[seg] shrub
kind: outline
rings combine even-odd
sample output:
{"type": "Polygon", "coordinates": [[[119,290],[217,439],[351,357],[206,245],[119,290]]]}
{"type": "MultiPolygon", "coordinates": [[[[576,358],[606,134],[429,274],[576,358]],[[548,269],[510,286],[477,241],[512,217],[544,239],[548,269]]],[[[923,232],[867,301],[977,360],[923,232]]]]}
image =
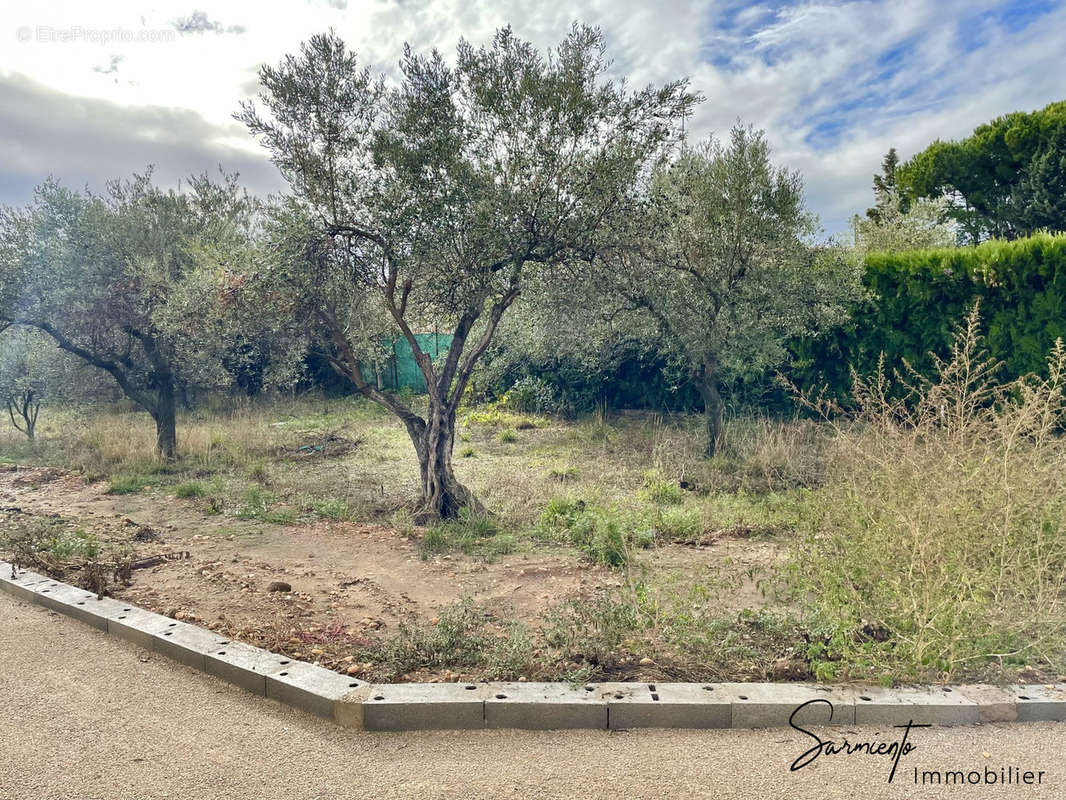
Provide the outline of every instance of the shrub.
{"type": "Polygon", "coordinates": [[[54,559],[64,561],[73,558],[87,560],[94,560],[100,555],[101,549],[100,543],[95,534],[88,533],[80,529],[67,531],[57,534],[46,541],[44,550],[54,559]]]}
{"type": "Polygon", "coordinates": [[[468,596],[442,610],[435,625],[413,624],[403,620],[398,624],[396,633],[384,641],[377,656],[386,664],[391,673],[390,677],[420,669],[435,669],[473,666],[481,662],[487,644],[484,630],[484,614],[468,596]]]}
{"type": "Polygon", "coordinates": [[[489,559],[512,552],[517,545],[513,536],[501,533],[495,521],[487,515],[476,513],[464,508],[457,519],[445,521],[427,529],[418,544],[419,554],[424,560],[433,554],[460,551],[467,555],[475,555],[489,559]]]}
{"type": "Polygon", "coordinates": [[[462,423],[467,426],[474,425],[521,430],[550,427],[550,421],[544,417],[531,417],[519,414],[505,408],[502,400],[470,409],[462,416],[462,423]]]}
{"type": "Polygon", "coordinates": [[[812,502],[813,493],[805,488],[785,492],[762,494],[750,494],[742,490],[732,494],[719,494],[706,501],[706,514],[712,530],[745,536],[770,536],[794,530],[805,518],[807,504],[812,502]]]}
{"type": "Polygon", "coordinates": [[[203,485],[198,482],[187,482],[179,484],[175,487],[175,496],[179,498],[199,498],[206,496],[206,491],[203,485]]]}
{"type": "Polygon", "coordinates": [[[761,494],[786,491],[799,488],[815,488],[825,483],[826,428],[812,420],[797,418],[784,420],[755,416],[730,418],[726,423],[725,447],[703,463],[697,480],[707,492],[746,492],[750,494],[761,494]]]}
{"type": "Polygon", "coordinates": [[[614,509],[606,508],[577,499],[563,498],[552,498],[541,515],[537,525],[539,531],[550,538],[564,537],[571,545],[583,553],[590,561],[612,567],[622,567],[628,564],[628,546],[634,533],[623,520],[623,515],[614,509]]]}
{"type": "Polygon", "coordinates": [[[795,584],[811,609],[810,626],[822,632],[814,647],[816,673],[829,676],[843,664],[851,677],[877,677],[890,674],[922,679],[941,679],[997,673],[1026,664],[1058,674],[1066,670],[1066,489],[1063,388],[1066,376],[1066,350],[1059,341],[1048,361],[1048,378],[999,383],[994,380],[997,364],[982,355],[976,310],[956,333],[950,360],[935,360],[937,378],[927,381],[914,374],[891,382],[882,370],[867,378],[856,376],[854,392],[859,408],[854,422],[837,422],[833,478],[810,506],[806,532],[792,560],[795,584]]]}
{"type": "Polygon", "coordinates": [[[660,537],[669,541],[697,542],[704,536],[704,525],[703,516],[700,510],[694,508],[674,507],[659,510],[656,518],[653,523],[654,528],[660,537]]]}
{"type": "Polygon", "coordinates": [[[659,470],[647,470],[643,474],[644,487],[639,494],[642,498],[658,505],[680,505],[683,501],[683,491],[676,481],[667,480],[659,470]]]}
{"type": "Polygon", "coordinates": [[[419,543],[418,547],[420,555],[423,559],[427,558],[430,554],[443,553],[451,549],[451,542],[444,527],[433,527],[427,529],[419,543]]]}
{"type": "Polygon", "coordinates": [[[132,550],[128,543],[101,542],[93,533],[65,527],[61,520],[30,518],[17,521],[0,533],[0,550],[8,551],[11,561],[23,568],[33,568],[71,582],[103,596],[116,581],[129,585],[133,559],[132,550]]]}
{"type": "Polygon", "coordinates": [[[532,637],[528,628],[519,621],[510,621],[501,633],[493,639],[484,656],[484,679],[489,680],[514,680],[529,672],[534,654],[532,637]]]}
{"type": "Polygon", "coordinates": [[[520,379],[505,393],[501,399],[502,404],[512,410],[525,413],[544,414],[556,413],[559,409],[554,389],[547,381],[535,376],[527,376],[520,379]]]}
{"type": "Polygon", "coordinates": [[[865,282],[873,297],[859,304],[845,328],[827,337],[797,342],[797,367],[790,372],[797,383],[807,387],[828,386],[829,392],[840,399],[851,389],[849,364],[866,376],[875,371],[878,358],[883,353],[890,365],[906,361],[925,377],[936,380],[936,366],[930,353],[941,353],[951,346],[953,322],[964,317],[975,301],[979,301],[989,323],[987,346],[993,361],[1002,363],[998,378],[1005,382],[1034,372],[1047,376],[1045,357],[1056,338],[1066,336],[1066,234],[1040,234],[1012,241],[991,240],[974,247],[922,250],[897,253],[870,253],[865,260],[865,282]]]}
{"type": "Polygon", "coordinates": [[[564,658],[579,658],[596,665],[601,669],[616,664],[626,638],[644,629],[644,619],[637,606],[630,597],[605,590],[601,590],[590,598],[572,598],[549,609],[545,615],[544,639],[547,644],[560,650],[564,658]]]}
{"type": "Polygon", "coordinates": [[[633,533],[632,540],[634,545],[642,549],[648,549],[653,547],[656,542],[656,532],[652,529],[643,529],[633,533]]]}
{"type": "Polygon", "coordinates": [[[551,533],[564,529],[569,529],[573,524],[577,516],[585,510],[587,504],[583,500],[567,497],[552,497],[548,502],[539,519],[538,526],[541,530],[551,533]]]}

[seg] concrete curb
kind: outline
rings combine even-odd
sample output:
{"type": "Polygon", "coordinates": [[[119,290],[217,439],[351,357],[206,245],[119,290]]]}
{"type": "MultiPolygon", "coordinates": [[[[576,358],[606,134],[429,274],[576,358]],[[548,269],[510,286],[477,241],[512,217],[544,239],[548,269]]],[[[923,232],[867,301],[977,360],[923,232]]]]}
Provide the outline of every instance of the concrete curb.
{"type": "Polygon", "coordinates": [[[750,728],[829,724],[904,725],[908,722],[956,726],[983,722],[1066,720],[1066,684],[995,686],[975,685],[888,689],[872,687],[758,683],[603,683],[578,686],[556,683],[504,683],[368,684],[318,666],[227,639],[210,630],[173,619],[27,571],[15,572],[10,564],[0,561],[0,590],[65,615],[250,691],[351,728],[372,731],[505,728],[539,729],[718,728],[750,728]]]}

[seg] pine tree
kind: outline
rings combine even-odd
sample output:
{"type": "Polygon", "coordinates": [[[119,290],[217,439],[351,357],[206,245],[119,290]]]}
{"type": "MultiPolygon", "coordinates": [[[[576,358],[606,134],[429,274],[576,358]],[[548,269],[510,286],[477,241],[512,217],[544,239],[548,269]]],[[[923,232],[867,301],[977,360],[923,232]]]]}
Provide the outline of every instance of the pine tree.
{"type": "Polygon", "coordinates": [[[877,224],[881,222],[883,213],[892,198],[898,198],[896,172],[899,161],[896,149],[892,146],[882,161],[882,174],[873,176],[873,187],[876,203],[875,207],[866,209],[866,216],[877,224]]]}

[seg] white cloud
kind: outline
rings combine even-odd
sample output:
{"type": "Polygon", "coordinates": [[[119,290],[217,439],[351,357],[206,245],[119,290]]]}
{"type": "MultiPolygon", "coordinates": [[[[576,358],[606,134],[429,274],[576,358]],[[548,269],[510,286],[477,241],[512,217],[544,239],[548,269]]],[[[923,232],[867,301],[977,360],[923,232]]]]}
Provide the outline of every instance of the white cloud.
{"type": "MultiPolygon", "coordinates": [[[[694,136],[724,131],[739,118],[766,129],[780,161],[804,172],[810,201],[829,231],[842,231],[848,218],[871,202],[870,179],[890,145],[907,157],[935,139],[964,136],[977,124],[1012,110],[1037,108],[1064,96],[1066,4],[1049,3],[1038,23],[1025,25],[1035,4],[1027,3],[1012,12],[1002,0],[861,0],[850,2],[738,3],[734,0],[669,0],[655,4],[630,0],[584,0],[566,5],[454,0],[295,0],[275,7],[248,0],[160,0],[147,10],[136,0],[68,0],[37,9],[0,9],[0,36],[12,39],[0,49],[0,77],[24,76],[77,102],[81,99],[104,101],[116,118],[148,109],[191,114],[206,127],[193,126],[209,143],[199,149],[162,138],[155,160],[175,164],[186,158],[186,172],[215,166],[195,161],[223,151],[269,168],[264,155],[230,116],[254,89],[257,65],[276,62],[313,34],[333,26],[366,61],[394,73],[404,40],[418,49],[436,47],[449,56],[461,36],[481,45],[504,23],[542,48],[554,46],[575,18],[605,29],[616,70],[638,85],[686,76],[708,99],[688,124],[694,136]],[[139,38],[102,43],[85,37],[65,42],[38,40],[39,26],[63,30],[123,30],[139,38]],[[206,33],[174,36],[177,20],[193,22],[184,27],[206,33]],[[16,41],[16,32],[25,25],[33,32],[29,42],[16,41]],[[152,32],[170,32],[169,40],[152,32]]],[[[29,109],[23,141],[0,140],[0,169],[19,177],[5,182],[4,200],[15,200],[41,164],[62,162],[73,174],[52,170],[77,185],[104,141],[81,136],[75,119],[64,140],[50,136],[34,142],[34,114],[45,127],[44,110],[29,109]],[[64,150],[51,160],[43,144],[64,150]]],[[[127,167],[113,147],[105,161],[119,172],[135,170],[147,152],[138,148],[127,167]]]]}
{"type": "Polygon", "coordinates": [[[240,34],[245,33],[247,29],[242,25],[225,25],[208,17],[205,11],[195,10],[188,16],[177,19],[173,24],[176,30],[182,35],[211,33],[220,34],[240,34]]]}

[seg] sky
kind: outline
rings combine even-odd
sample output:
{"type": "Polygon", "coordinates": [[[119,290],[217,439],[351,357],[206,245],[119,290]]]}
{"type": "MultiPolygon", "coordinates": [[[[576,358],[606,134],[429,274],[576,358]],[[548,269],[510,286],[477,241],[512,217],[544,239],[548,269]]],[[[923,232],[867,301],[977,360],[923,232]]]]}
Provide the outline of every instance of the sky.
{"type": "Polygon", "coordinates": [[[259,65],[275,64],[313,34],[333,28],[365,62],[393,76],[405,41],[421,52],[435,47],[452,59],[460,37],[478,45],[488,43],[495,29],[507,24],[543,50],[556,45],[574,20],[601,27],[615,71],[640,86],[685,77],[707,98],[688,122],[690,136],[724,135],[739,120],[766,130],[777,163],[803,173],[809,207],[818,214],[827,235],[846,233],[850,216],[872,204],[871,180],[889,146],[906,158],[938,139],[962,138],[981,123],[1014,110],[1034,110],[1066,96],[1066,0],[857,0],[845,2],[748,3],[725,0],[638,2],[631,0],[578,0],[564,4],[523,0],[259,0],[130,0],[23,3],[0,0],[0,203],[23,204],[31,200],[34,186],[52,174],[71,187],[101,189],[108,178],[128,176],[152,163],[159,182],[171,186],[190,173],[238,170],[249,189],[262,195],[286,188],[264,151],[232,117],[241,101],[255,98],[259,65]]]}

